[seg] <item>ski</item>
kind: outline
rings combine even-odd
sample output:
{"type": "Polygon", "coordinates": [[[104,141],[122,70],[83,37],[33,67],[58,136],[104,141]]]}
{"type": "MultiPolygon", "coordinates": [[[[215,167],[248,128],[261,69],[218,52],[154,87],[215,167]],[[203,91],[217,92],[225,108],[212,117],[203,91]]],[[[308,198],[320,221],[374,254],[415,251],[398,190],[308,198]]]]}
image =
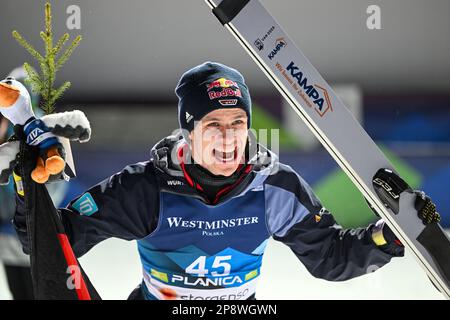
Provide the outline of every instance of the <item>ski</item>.
{"type": "Polygon", "coordinates": [[[437,222],[425,226],[417,216],[417,211],[414,206],[415,196],[409,187],[396,173],[394,168],[379,148],[349,111],[314,67],[258,0],[205,0],[218,20],[227,28],[278,90],[348,176],[366,199],[395,233],[405,246],[410,249],[435,286],[446,298],[450,300],[450,240],[442,228],[437,222]]]}

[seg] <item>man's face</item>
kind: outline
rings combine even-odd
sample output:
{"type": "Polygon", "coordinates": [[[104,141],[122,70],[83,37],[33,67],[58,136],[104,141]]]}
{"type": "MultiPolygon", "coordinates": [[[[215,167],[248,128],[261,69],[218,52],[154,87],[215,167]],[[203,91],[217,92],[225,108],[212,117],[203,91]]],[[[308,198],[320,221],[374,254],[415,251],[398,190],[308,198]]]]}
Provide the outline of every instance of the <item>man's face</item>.
{"type": "Polygon", "coordinates": [[[244,154],[248,136],[247,121],[247,114],[241,108],[233,108],[231,109],[220,109],[210,112],[197,123],[194,130],[190,134],[192,155],[195,161],[213,174],[218,175],[229,176],[235,172],[239,165],[245,161],[244,154]]]}

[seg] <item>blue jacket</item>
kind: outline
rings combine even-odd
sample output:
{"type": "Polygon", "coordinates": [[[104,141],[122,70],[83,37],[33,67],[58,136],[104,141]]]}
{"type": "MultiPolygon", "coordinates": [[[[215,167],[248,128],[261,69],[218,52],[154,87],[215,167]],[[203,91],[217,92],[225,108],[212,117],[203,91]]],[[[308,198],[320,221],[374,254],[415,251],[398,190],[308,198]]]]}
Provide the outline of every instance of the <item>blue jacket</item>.
{"type": "MultiPolygon", "coordinates": [[[[75,253],[79,257],[103,240],[113,237],[128,240],[136,240],[143,268],[144,292],[147,299],[246,299],[254,294],[260,271],[264,251],[269,237],[287,244],[314,277],[335,281],[341,281],[365,274],[389,262],[393,255],[377,247],[372,238],[373,224],[366,228],[345,230],[337,224],[331,213],[324,208],[307,183],[290,167],[279,162],[275,154],[259,145],[257,155],[250,160],[252,171],[234,188],[223,196],[216,205],[207,204],[199,192],[188,183],[177,161],[172,161],[171,154],[177,151],[184,142],[179,137],[171,136],[159,142],[152,150],[152,158],[148,161],[131,165],[95,186],[70,203],[68,207],[59,211],[75,253]]],[[[16,218],[16,225],[26,251],[26,236],[23,225],[16,218]]],[[[23,214],[24,207],[19,197],[18,215],[23,214]]]]}

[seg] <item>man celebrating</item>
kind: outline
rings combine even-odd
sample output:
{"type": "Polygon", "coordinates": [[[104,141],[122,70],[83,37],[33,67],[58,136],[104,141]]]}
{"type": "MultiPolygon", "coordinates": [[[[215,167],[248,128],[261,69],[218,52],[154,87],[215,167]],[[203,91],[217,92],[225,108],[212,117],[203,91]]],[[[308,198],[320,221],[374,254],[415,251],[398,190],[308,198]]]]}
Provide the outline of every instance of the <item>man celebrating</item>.
{"type": "MultiPolygon", "coordinates": [[[[137,241],[143,269],[143,283],[131,294],[130,299],[221,299],[254,299],[265,247],[270,237],[287,244],[313,276],[332,281],[341,281],[362,275],[389,262],[393,256],[403,256],[404,248],[387,226],[381,221],[364,229],[342,229],[320,202],[306,182],[290,167],[279,162],[275,154],[250,139],[249,130],[251,123],[251,99],[243,77],[238,71],[218,63],[207,62],[186,72],[181,78],[175,91],[179,99],[178,115],[182,134],[167,137],[153,147],[149,161],[131,165],[92,188],[76,199],[66,209],[58,209],[76,256],[81,256],[98,243],[111,237],[137,241]]],[[[27,251],[24,198],[19,196],[15,224],[27,251]]]]}

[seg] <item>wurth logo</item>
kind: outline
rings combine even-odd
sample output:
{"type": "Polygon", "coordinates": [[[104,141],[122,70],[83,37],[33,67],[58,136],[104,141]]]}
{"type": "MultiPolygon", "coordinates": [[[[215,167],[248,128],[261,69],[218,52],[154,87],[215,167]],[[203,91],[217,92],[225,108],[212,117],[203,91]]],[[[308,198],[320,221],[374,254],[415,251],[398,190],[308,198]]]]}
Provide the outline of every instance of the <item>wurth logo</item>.
{"type": "Polygon", "coordinates": [[[172,186],[179,186],[183,185],[183,182],[176,180],[168,180],[167,183],[167,185],[172,186]]]}

